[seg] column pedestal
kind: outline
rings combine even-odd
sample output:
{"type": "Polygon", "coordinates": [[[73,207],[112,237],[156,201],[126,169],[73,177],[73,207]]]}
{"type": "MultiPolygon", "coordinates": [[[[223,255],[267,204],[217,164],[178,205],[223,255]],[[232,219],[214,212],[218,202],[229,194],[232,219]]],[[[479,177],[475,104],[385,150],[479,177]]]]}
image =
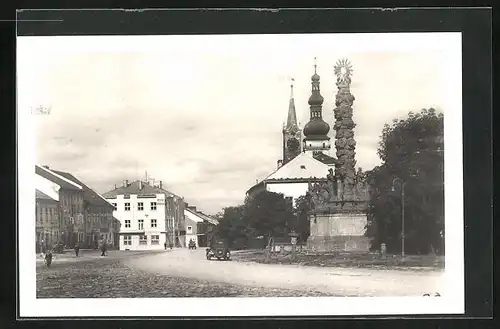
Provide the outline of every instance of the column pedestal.
{"type": "Polygon", "coordinates": [[[311,233],[307,241],[307,246],[309,250],[318,251],[341,251],[368,252],[370,248],[370,238],[365,236],[367,221],[367,215],[363,213],[357,213],[353,214],[347,213],[339,214],[319,214],[310,216],[311,233]]]}

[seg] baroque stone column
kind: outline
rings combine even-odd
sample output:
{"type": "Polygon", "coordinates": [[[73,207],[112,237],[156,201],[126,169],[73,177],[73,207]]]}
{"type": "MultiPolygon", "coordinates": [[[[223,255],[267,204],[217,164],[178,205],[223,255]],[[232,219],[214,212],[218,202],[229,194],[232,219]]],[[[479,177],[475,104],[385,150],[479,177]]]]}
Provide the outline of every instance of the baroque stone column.
{"type": "Polygon", "coordinates": [[[350,90],[352,71],[352,67],[350,63],[347,59],[341,59],[336,64],[334,68],[334,72],[337,78],[337,84],[338,90],[336,97],[334,113],[335,123],[333,128],[336,132],[335,137],[335,145],[338,162],[335,167],[335,175],[339,183],[341,198],[345,200],[349,200],[353,198],[355,183],[355,168],[356,164],[355,155],[355,150],[356,142],[354,139],[354,129],[356,125],[353,120],[353,113],[352,104],[355,99],[350,90]]]}

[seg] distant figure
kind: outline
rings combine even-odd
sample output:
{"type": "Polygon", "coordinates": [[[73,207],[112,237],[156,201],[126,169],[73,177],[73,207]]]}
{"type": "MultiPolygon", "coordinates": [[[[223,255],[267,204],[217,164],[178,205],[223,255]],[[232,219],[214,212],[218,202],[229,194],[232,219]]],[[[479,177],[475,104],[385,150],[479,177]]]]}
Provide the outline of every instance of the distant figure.
{"type": "Polygon", "coordinates": [[[166,243],[165,241],[164,246],[165,252],[167,249],[167,241],[166,243]]]}
{"type": "Polygon", "coordinates": [[[106,248],[106,244],[103,240],[101,247],[101,256],[105,256],[106,254],[107,246],[106,248]]]}
{"type": "Polygon", "coordinates": [[[53,251],[49,250],[45,253],[45,262],[47,267],[50,267],[51,265],[53,254],[52,256],[52,252],[53,251]]]}
{"type": "Polygon", "coordinates": [[[79,246],[78,242],[77,242],[74,247],[74,249],[76,257],[80,256],[79,255],[80,246],[79,246]]]}

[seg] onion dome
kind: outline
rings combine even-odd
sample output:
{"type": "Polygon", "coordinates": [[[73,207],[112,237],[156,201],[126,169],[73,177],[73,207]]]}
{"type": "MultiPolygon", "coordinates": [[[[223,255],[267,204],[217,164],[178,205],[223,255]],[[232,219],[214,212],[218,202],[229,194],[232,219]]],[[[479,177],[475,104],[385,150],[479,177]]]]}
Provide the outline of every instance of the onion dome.
{"type": "Polygon", "coordinates": [[[312,93],[308,101],[308,104],[312,106],[321,106],[324,100],[324,99],[319,92],[317,93],[312,93]]]}
{"type": "Polygon", "coordinates": [[[328,134],[330,130],[330,128],[329,124],[322,120],[322,118],[312,118],[305,126],[303,130],[303,134],[309,139],[315,139],[315,137],[317,137],[321,139],[324,139],[328,134]]]}
{"type": "Polygon", "coordinates": [[[330,126],[322,118],[322,104],[324,100],[320,93],[320,78],[317,72],[317,67],[315,62],[314,67],[314,74],[311,78],[312,82],[312,92],[308,102],[310,106],[310,120],[305,126],[303,130],[304,135],[309,139],[313,140],[328,139],[327,135],[330,130],[330,126]]]}

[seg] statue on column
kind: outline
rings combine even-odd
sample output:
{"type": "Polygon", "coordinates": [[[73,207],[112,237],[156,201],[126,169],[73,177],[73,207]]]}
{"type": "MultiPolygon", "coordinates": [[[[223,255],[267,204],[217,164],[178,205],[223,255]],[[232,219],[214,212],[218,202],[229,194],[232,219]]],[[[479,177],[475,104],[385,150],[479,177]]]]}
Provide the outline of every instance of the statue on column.
{"type": "Polygon", "coordinates": [[[331,167],[328,171],[327,177],[329,196],[329,201],[333,201],[336,199],[337,195],[336,184],[337,186],[336,178],[332,168],[331,167]]]}

